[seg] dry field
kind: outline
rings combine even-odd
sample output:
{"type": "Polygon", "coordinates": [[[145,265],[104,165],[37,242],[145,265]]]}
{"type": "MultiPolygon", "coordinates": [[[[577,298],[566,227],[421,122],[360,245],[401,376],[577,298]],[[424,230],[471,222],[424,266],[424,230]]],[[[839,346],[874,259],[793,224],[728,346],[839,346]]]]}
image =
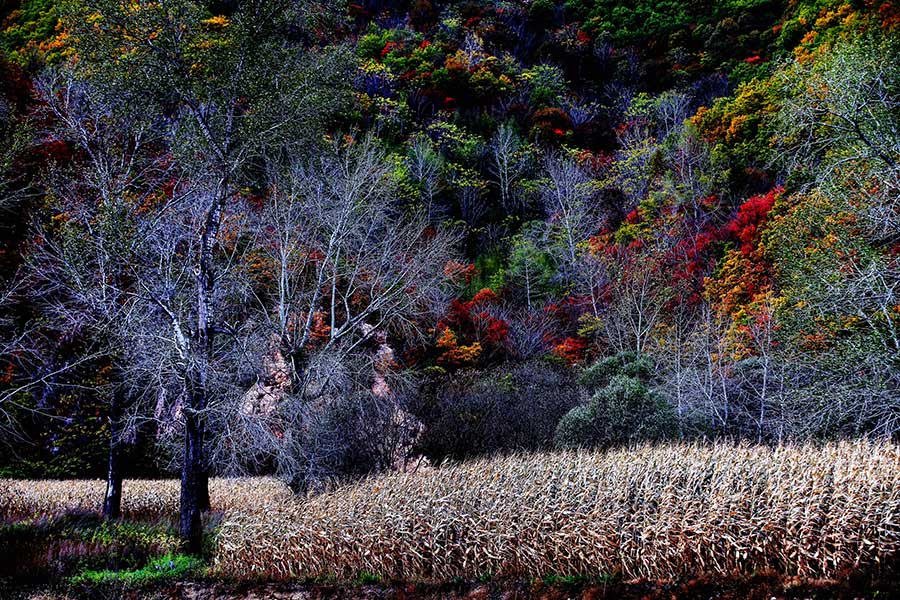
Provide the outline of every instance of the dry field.
{"type": "Polygon", "coordinates": [[[512,457],[463,463],[419,474],[402,474],[377,478],[302,502],[285,502],[258,512],[232,511],[226,514],[213,567],[218,574],[277,579],[334,576],[351,580],[363,573],[404,580],[450,580],[456,577],[532,577],[553,574],[617,574],[624,577],[669,578],[704,573],[725,576],[763,571],[808,577],[832,577],[877,570],[894,561],[900,548],[900,446],[860,442],[816,447],[779,448],[677,445],[623,450],[607,453],[581,452],[512,457]]]}
{"type": "MultiPolygon", "coordinates": [[[[627,578],[671,579],[700,574],[727,576],[764,572],[809,578],[840,577],[851,573],[884,574],[900,557],[900,445],[859,442],[820,446],[781,447],[674,445],[601,452],[579,452],[516,456],[451,465],[416,474],[398,474],[374,478],[309,499],[293,497],[281,483],[269,478],[215,479],[211,482],[212,509],[224,512],[212,566],[214,575],[231,579],[356,578],[368,573],[387,579],[447,581],[460,577],[470,580],[483,576],[525,578],[553,575],[614,574],[627,578]]],[[[99,510],[104,490],[103,481],[28,482],[0,480],[0,518],[25,518],[73,510],[99,510]]],[[[124,511],[127,517],[151,518],[176,514],[179,481],[127,481],[124,491],[124,511]]]]}
{"type": "MultiPolygon", "coordinates": [[[[43,480],[39,481],[0,479],[0,519],[22,519],[60,514],[69,511],[101,511],[107,483],[102,480],[43,480]]],[[[280,482],[272,478],[254,477],[250,478],[214,478],[210,480],[210,502],[214,511],[238,510],[251,504],[257,510],[271,503],[293,497],[290,491],[280,482]]],[[[153,519],[177,515],[181,482],[176,479],[159,480],[127,480],[123,482],[122,507],[123,517],[131,519],[153,519]]]]}

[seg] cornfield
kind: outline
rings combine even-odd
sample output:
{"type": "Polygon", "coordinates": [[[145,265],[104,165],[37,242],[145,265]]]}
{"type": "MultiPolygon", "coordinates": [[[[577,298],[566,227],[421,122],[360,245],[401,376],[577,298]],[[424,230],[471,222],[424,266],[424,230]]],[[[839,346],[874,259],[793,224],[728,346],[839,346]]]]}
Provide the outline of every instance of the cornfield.
{"type": "Polygon", "coordinates": [[[533,577],[554,574],[616,574],[628,578],[670,578],[702,573],[726,576],[764,570],[806,577],[832,577],[875,570],[893,562],[900,548],[900,447],[888,444],[859,442],[817,446],[780,447],[676,445],[638,448],[601,453],[586,451],[480,460],[414,474],[397,474],[376,478],[303,501],[281,500],[262,509],[237,508],[227,511],[218,540],[213,570],[222,576],[280,579],[326,577],[349,579],[368,573],[391,579],[444,581],[459,577],[533,577]]]}
{"type": "MultiPolygon", "coordinates": [[[[727,576],[765,570],[792,576],[829,578],[895,566],[900,555],[900,446],[862,441],[821,446],[675,445],[639,447],[602,453],[586,451],[515,456],[466,462],[417,473],[401,473],[374,478],[307,499],[293,496],[283,484],[272,478],[212,479],[210,486],[212,509],[224,512],[213,561],[213,572],[223,577],[280,579],[334,577],[351,581],[366,573],[389,579],[436,581],[484,576],[520,578],[560,574],[616,574],[626,578],[667,579],[699,574],[727,576]]],[[[104,481],[0,481],[0,519],[20,519],[75,510],[99,511],[105,488],[104,481]]],[[[178,480],[129,480],[123,486],[123,517],[156,518],[178,514],[178,480]]]]}
{"type": "MultiPolygon", "coordinates": [[[[19,519],[59,514],[69,511],[92,511],[97,512],[101,510],[107,482],[100,480],[41,480],[37,481],[0,479],[0,519],[19,519]]],[[[160,480],[127,480],[123,482],[122,505],[122,516],[132,519],[151,519],[176,515],[178,511],[181,481],[173,479],[160,480]]],[[[224,511],[253,505],[260,508],[291,496],[290,490],[274,478],[214,478],[210,480],[210,501],[213,510],[224,511]]]]}

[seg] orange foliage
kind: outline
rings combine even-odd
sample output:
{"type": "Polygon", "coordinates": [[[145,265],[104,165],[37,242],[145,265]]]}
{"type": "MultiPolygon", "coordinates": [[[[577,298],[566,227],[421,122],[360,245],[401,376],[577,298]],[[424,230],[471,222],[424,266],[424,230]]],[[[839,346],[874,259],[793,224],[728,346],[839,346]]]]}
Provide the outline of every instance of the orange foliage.
{"type": "Polygon", "coordinates": [[[567,337],[561,342],[555,345],[552,351],[554,355],[565,360],[568,364],[573,365],[583,361],[585,352],[589,343],[583,338],[579,337],[567,337]]]}
{"type": "Polygon", "coordinates": [[[450,280],[457,283],[461,282],[467,285],[471,283],[472,279],[477,275],[478,271],[474,264],[464,264],[451,260],[444,265],[443,272],[445,276],[450,280]]]}
{"type": "Polygon", "coordinates": [[[480,343],[476,341],[468,345],[463,345],[459,344],[456,334],[448,327],[444,327],[441,334],[436,343],[436,347],[443,352],[438,357],[437,362],[442,365],[456,367],[473,365],[482,352],[482,347],[480,343]]]}

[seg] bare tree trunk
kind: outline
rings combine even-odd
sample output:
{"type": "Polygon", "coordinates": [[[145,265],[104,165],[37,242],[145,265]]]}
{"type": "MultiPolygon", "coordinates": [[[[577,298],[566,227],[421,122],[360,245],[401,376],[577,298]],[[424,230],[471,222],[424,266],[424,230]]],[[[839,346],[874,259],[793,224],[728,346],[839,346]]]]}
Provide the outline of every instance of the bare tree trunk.
{"type": "Polygon", "coordinates": [[[123,476],[122,467],[121,411],[119,398],[113,398],[111,402],[110,417],[110,437],[108,463],[107,484],[102,513],[105,519],[116,519],[120,517],[121,511],[122,485],[123,476]]]}
{"type": "Polygon", "coordinates": [[[204,478],[203,451],[204,435],[202,417],[193,407],[204,401],[201,394],[195,395],[189,400],[191,407],[185,410],[184,455],[182,466],[180,505],[180,532],[185,544],[185,551],[190,554],[199,555],[202,549],[201,497],[204,492],[204,478]]]}
{"type": "Polygon", "coordinates": [[[186,380],[188,386],[185,411],[185,443],[182,467],[180,522],[180,533],[186,545],[186,551],[191,554],[199,554],[202,548],[202,531],[201,512],[209,510],[208,469],[204,448],[205,436],[204,414],[208,404],[206,371],[211,357],[214,331],[212,325],[212,302],[215,280],[213,265],[213,253],[221,218],[222,209],[227,193],[227,177],[223,177],[216,191],[209,211],[206,216],[200,240],[197,275],[197,317],[195,365],[186,380]]]}
{"type": "Polygon", "coordinates": [[[204,455],[203,464],[204,468],[200,472],[198,476],[198,501],[201,511],[209,511],[211,507],[209,489],[209,470],[206,464],[206,459],[204,455]]]}

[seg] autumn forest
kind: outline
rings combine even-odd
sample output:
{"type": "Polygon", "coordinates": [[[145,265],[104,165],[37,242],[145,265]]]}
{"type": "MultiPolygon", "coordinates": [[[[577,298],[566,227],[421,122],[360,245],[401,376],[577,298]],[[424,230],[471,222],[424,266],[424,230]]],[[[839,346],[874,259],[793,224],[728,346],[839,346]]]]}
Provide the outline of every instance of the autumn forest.
{"type": "Polygon", "coordinates": [[[76,596],[203,577],[295,581],[479,581],[498,595],[510,581],[540,581],[544,592],[568,585],[587,590],[601,575],[624,587],[608,597],[632,597],[631,581],[776,574],[762,585],[769,598],[786,575],[883,583],[900,556],[900,101],[900,6],[891,0],[358,0],[13,0],[0,13],[0,556],[31,556],[18,567],[0,567],[0,582],[45,582],[76,596]],[[654,546],[659,530],[696,517],[709,547],[692,548],[688,524],[654,546]],[[542,510],[558,529],[541,538],[547,521],[524,522],[542,510]],[[616,533],[603,538],[602,504],[616,533]],[[535,497],[508,495],[527,481],[535,497]],[[491,536],[494,530],[511,532],[509,546],[491,536]]]}

